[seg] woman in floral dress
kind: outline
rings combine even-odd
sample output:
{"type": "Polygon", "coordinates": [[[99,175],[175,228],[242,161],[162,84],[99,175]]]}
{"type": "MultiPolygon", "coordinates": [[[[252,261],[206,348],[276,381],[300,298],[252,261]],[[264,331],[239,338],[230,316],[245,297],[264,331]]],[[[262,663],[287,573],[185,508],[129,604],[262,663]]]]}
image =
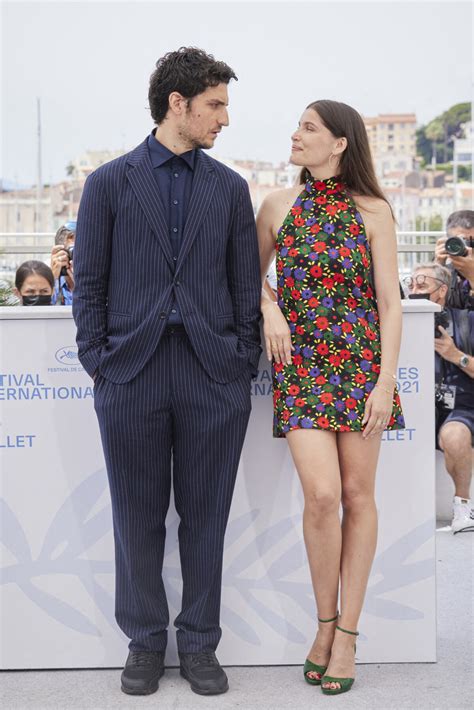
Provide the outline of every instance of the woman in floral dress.
{"type": "Polygon", "coordinates": [[[261,206],[257,220],[263,276],[267,273],[275,248],[278,285],[277,301],[266,282],[262,291],[262,308],[267,356],[272,360],[274,403],[274,437],[286,437],[303,489],[305,502],[303,528],[318,612],[318,630],[304,667],[306,682],[320,686],[326,695],[348,691],[354,682],[354,641],[376,546],[377,518],[374,494],[376,468],[383,430],[405,427],[395,377],[400,344],[402,316],[398,280],[396,241],[393,213],[375,178],[365,126],[358,112],[343,103],[323,100],[308,105],[292,137],[291,163],[302,167],[299,185],[270,194],[261,206]],[[340,502],[344,511],[341,525],[339,514],[340,502]]]}

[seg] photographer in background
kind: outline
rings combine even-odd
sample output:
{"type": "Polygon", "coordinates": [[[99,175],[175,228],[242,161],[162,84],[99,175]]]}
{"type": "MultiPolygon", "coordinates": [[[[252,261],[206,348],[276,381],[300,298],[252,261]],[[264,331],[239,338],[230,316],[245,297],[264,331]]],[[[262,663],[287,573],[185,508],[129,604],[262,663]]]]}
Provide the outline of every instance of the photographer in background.
{"type": "Polygon", "coordinates": [[[447,306],[454,308],[464,308],[473,311],[474,309],[474,210],[464,210],[452,213],[448,218],[446,226],[447,236],[437,240],[435,251],[435,261],[439,264],[447,267],[450,271],[450,281],[447,299],[447,306]]]}
{"type": "Polygon", "coordinates": [[[444,453],[446,469],[454,481],[455,495],[453,503],[453,517],[451,526],[453,533],[474,531],[474,521],[471,517],[470,489],[472,473],[472,452],[474,425],[474,312],[446,307],[446,301],[451,281],[451,271],[434,262],[419,265],[405,281],[410,293],[409,298],[424,297],[440,305],[444,310],[435,314],[435,365],[436,427],[437,445],[444,453]]]}
{"type": "Polygon", "coordinates": [[[74,287],[73,264],[73,254],[76,230],[76,221],[69,221],[59,228],[55,236],[55,245],[52,250],[51,255],[51,269],[54,275],[55,281],[55,286],[53,296],[53,304],[58,305],[72,305],[72,294],[74,287]]]}

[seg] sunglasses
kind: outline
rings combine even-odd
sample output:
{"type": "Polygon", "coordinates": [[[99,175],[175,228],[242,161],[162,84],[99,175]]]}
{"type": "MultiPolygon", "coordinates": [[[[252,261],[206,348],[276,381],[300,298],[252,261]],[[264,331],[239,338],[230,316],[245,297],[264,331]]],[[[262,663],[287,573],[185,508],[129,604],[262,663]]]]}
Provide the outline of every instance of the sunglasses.
{"type": "Polygon", "coordinates": [[[405,277],[403,280],[404,285],[411,291],[415,285],[420,287],[425,285],[429,286],[429,280],[437,281],[441,284],[444,284],[444,281],[433,276],[427,276],[423,274],[418,274],[413,277],[405,277]]]}

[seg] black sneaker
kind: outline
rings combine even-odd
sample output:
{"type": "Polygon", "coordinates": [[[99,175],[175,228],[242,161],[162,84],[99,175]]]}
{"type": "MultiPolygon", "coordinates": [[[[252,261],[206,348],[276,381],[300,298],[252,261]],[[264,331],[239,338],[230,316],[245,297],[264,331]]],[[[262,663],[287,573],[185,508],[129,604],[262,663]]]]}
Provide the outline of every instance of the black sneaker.
{"type": "Polygon", "coordinates": [[[159,684],[159,680],[164,672],[164,663],[165,653],[142,651],[130,651],[123,671],[121,675],[121,689],[124,693],[134,695],[146,695],[151,694],[157,691],[159,684]]]}
{"type": "Polygon", "coordinates": [[[210,651],[190,654],[179,653],[180,665],[180,673],[185,679],[189,681],[192,690],[196,693],[202,695],[211,695],[225,693],[228,689],[228,680],[226,674],[218,661],[214,652],[210,651]]]}

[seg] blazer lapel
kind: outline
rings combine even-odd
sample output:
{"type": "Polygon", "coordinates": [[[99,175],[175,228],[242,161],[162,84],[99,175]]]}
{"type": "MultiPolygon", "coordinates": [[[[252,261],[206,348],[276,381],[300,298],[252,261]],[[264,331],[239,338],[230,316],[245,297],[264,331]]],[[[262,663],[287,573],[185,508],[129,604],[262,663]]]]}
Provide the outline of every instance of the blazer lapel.
{"type": "Polygon", "coordinates": [[[127,171],[127,177],[144,212],[151,228],[157,237],[166,258],[170,265],[174,268],[170,237],[168,231],[162,202],[149,156],[147,144],[147,140],[131,153],[128,161],[133,167],[127,171]]]}
{"type": "Polygon", "coordinates": [[[208,210],[211,202],[216,185],[216,179],[215,172],[210,159],[199,149],[197,153],[193,179],[193,183],[190,201],[188,209],[181,247],[179,253],[176,269],[176,274],[187,256],[198,233],[199,229],[208,210]]]}

